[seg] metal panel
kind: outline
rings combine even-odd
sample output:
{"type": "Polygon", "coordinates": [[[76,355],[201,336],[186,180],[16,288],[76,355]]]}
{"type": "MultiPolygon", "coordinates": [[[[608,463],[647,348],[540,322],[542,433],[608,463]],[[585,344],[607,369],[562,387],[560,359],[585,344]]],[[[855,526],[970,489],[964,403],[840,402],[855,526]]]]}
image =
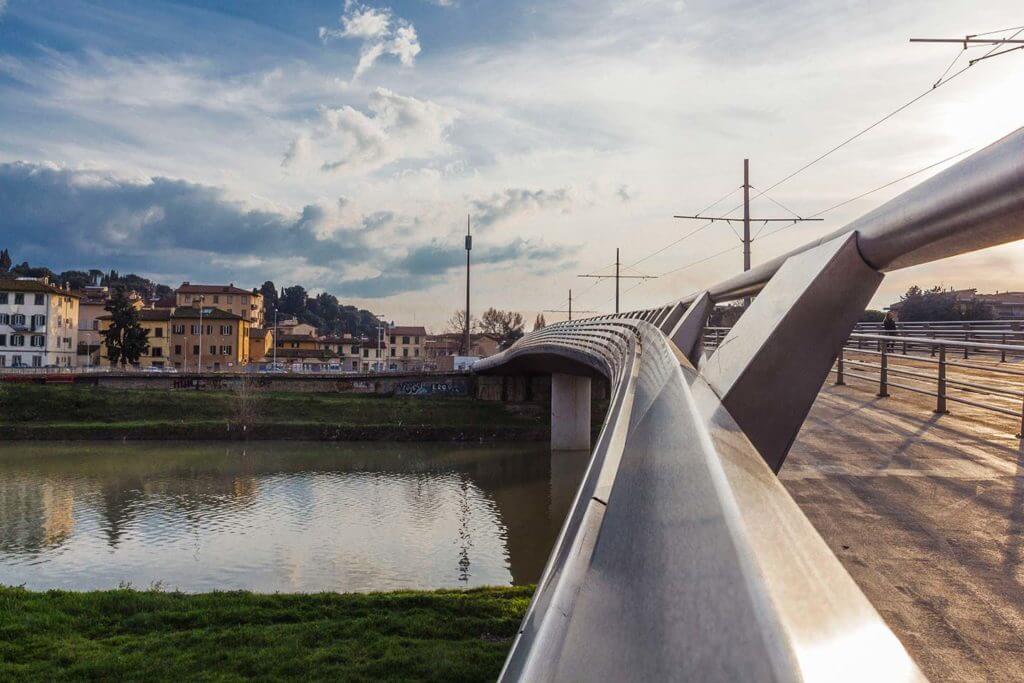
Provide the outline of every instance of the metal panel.
{"type": "Polygon", "coordinates": [[[696,365],[703,352],[701,343],[705,327],[713,305],[706,291],[695,300],[672,330],[667,333],[669,338],[692,363],[696,365]]]}
{"type": "Polygon", "coordinates": [[[857,248],[857,235],[841,237],[789,259],[728,333],[701,371],[724,405],[772,469],[778,471],[841,347],[882,279],[882,275],[865,264],[857,248]]]}

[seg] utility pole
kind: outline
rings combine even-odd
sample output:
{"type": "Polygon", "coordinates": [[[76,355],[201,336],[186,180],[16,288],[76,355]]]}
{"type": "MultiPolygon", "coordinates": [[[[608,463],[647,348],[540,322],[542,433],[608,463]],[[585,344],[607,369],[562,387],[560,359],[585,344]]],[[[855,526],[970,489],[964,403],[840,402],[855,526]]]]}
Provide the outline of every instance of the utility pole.
{"type": "MultiPolygon", "coordinates": [[[[568,295],[568,310],[545,309],[543,312],[556,313],[568,313],[568,321],[573,321],[572,290],[569,288],[568,295]]],[[[597,313],[597,311],[587,310],[578,310],[577,313],[597,313]]]]}
{"type": "Polygon", "coordinates": [[[599,274],[579,274],[578,277],[603,279],[611,277],[615,278],[615,313],[619,313],[620,307],[620,279],[636,279],[643,280],[656,279],[656,276],[640,275],[620,275],[620,249],[616,247],[615,272],[614,276],[599,274]]]}
{"type": "Polygon", "coordinates": [[[467,213],[467,233],[465,239],[466,261],[466,293],[465,326],[464,354],[468,356],[471,351],[471,333],[470,300],[470,254],[472,247],[472,241],[470,221],[470,215],[467,213]]]}
{"type": "MultiPolygon", "coordinates": [[[[743,272],[749,271],[751,267],[751,245],[754,238],[750,233],[750,225],[752,221],[760,222],[766,224],[770,222],[781,222],[792,223],[812,221],[816,222],[824,220],[820,218],[803,218],[798,215],[792,218],[751,218],[750,211],[750,191],[751,187],[749,175],[749,159],[744,159],[743,170],[743,218],[697,215],[676,215],[672,217],[679,219],[704,220],[711,222],[743,222],[743,233],[740,239],[743,246],[743,272]]],[[[744,306],[750,306],[750,296],[744,298],[744,306]]]]}

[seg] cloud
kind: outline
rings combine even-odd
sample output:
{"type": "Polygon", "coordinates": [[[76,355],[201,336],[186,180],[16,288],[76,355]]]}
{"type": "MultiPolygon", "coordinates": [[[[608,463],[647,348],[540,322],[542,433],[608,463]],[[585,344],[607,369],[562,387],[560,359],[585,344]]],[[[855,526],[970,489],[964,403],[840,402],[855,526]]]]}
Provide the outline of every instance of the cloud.
{"type": "Polygon", "coordinates": [[[400,159],[417,159],[428,158],[445,150],[447,132],[459,114],[455,111],[432,102],[398,94],[384,88],[377,88],[370,97],[367,114],[348,105],[338,108],[320,107],[320,123],[313,130],[303,132],[291,143],[282,160],[282,166],[298,166],[312,162],[320,163],[320,170],[352,173],[373,171],[400,159]]]}
{"type": "Polygon", "coordinates": [[[0,0],[0,18],[4,14],[7,8],[8,2],[8,0],[0,0]]]}
{"type": "Polygon", "coordinates": [[[403,19],[395,16],[390,8],[373,8],[352,0],[346,0],[343,13],[339,19],[340,29],[319,28],[318,35],[324,43],[331,39],[353,39],[362,41],[360,57],[353,75],[353,82],[374,65],[382,55],[394,55],[404,67],[412,67],[421,48],[415,27],[403,19]]]}
{"type": "MultiPolygon", "coordinates": [[[[390,231],[409,222],[392,211],[381,210],[341,223],[350,212],[349,202],[337,201],[328,206],[310,204],[293,214],[252,209],[226,198],[218,188],[158,176],[144,181],[123,179],[102,171],[68,169],[53,165],[16,162],[0,164],[0,234],[15,258],[58,270],[95,267],[134,271],[156,277],[229,281],[257,284],[266,279],[299,281],[308,286],[346,295],[381,297],[408,291],[421,291],[443,280],[448,271],[464,262],[461,244],[417,240],[414,234],[396,245],[390,231]]],[[[521,264],[527,269],[556,262],[571,252],[570,248],[519,239],[507,243],[487,245],[473,252],[476,264],[494,266],[521,264]]]]}
{"type": "Polygon", "coordinates": [[[553,190],[531,190],[519,188],[508,188],[503,192],[494,194],[488,198],[471,201],[475,226],[482,229],[516,216],[548,208],[560,208],[566,212],[573,201],[567,187],[553,190]]]}

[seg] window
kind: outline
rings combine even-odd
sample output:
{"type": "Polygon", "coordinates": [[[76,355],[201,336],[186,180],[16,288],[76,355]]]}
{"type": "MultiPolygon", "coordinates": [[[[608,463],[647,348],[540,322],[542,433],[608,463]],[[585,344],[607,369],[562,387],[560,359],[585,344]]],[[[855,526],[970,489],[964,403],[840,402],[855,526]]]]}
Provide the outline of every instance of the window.
{"type": "Polygon", "coordinates": [[[233,302],[233,295],[228,295],[227,298],[227,302],[228,304],[232,304],[233,302]]]}
{"type": "Polygon", "coordinates": [[[5,293],[0,293],[0,304],[8,304],[8,293],[4,292],[5,293]]]}
{"type": "Polygon", "coordinates": [[[420,342],[420,338],[419,336],[415,336],[414,339],[414,344],[417,344],[417,346],[420,342]]]}
{"type": "Polygon", "coordinates": [[[11,316],[11,325],[21,325],[23,328],[25,325],[25,316],[20,313],[16,313],[11,316]]]}
{"type": "Polygon", "coordinates": [[[92,328],[95,332],[99,330],[99,320],[95,318],[92,322],[92,328]]]}
{"type": "Polygon", "coordinates": [[[196,324],[192,324],[191,326],[190,324],[190,333],[193,335],[198,335],[200,332],[200,325],[196,324]]]}
{"type": "Polygon", "coordinates": [[[221,354],[229,356],[232,355],[232,347],[231,345],[227,345],[225,346],[221,346],[221,354]]]}
{"type": "Polygon", "coordinates": [[[0,313],[0,324],[10,324],[11,320],[10,319],[10,315],[5,313],[0,313]]]}
{"type": "Polygon", "coordinates": [[[407,348],[403,348],[402,350],[403,354],[402,352],[403,357],[407,358],[409,355],[409,349],[407,348]]]}
{"type": "Polygon", "coordinates": [[[362,351],[362,354],[364,358],[368,358],[369,356],[369,350],[368,348],[364,348],[362,351]]]}
{"type": "Polygon", "coordinates": [[[24,335],[12,335],[10,339],[10,346],[25,346],[25,339],[24,335]]]}
{"type": "Polygon", "coordinates": [[[45,347],[45,337],[41,335],[33,335],[30,340],[30,345],[33,347],[45,347]]]}
{"type": "Polygon", "coordinates": [[[200,348],[199,345],[193,345],[192,353],[194,356],[198,356],[200,352],[200,348]]]}
{"type": "Polygon", "coordinates": [[[160,347],[156,347],[152,348],[152,354],[150,354],[154,357],[162,357],[162,348],[160,347]]]}
{"type": "Polygon", "coordinates": [[[5,334],[0,334],[0,346],[6,346],[7,344],[7,335],[5,334]]]}
{"type": "Polygon", "coordinates": [[[241,303],[244,305],[248,304],[248,297],[246,296],[242,296],[241,299],[241,303]]]}
{"type": "Polygon", "coordinates": [[[216,355],[217,353],[217,347],[216,345],[212,345],[209,347],[209,351],[211,355],[216,355]]]}
{"type": "Polygon", "coordinates": [[[2,355],[0,355],[0,367],[5,367],[6,365],[6,357],[2,355]]]}
{"type": "Polygon", "coordinates": [[[154,329],[154,336],[157,338],[161,338],[164,336],[163,333],[163,329],[162,327],[158,327],[154,329]]]}
{"type": "Polygon", "coordinates": [[[213,298],[213,303],[215,304],[219,303],[219,295],[214,295],[213,298]]]}
{"type": "Polygon", "coordinates": [[[396,337],[393,335],[391,335],[390,338],[390,342],[392,345],[396,343],[396,337]]]}
{"type": "Polygon", "coordinates": [[[418,347],[414,349],[414,355],[415,357],[419,357],[420,355],[420,350],[418,347]]]}
{"type": "Polygon", "coordinates": [[[12,365],[15,366],[21,365],[22,361],[22,359],[21,355],[13,355],[12,358],[12,365]]]}
{"type": "Polygon", "coordinates": [[[14,303],[17,305],[24,304],[24,294],[20,293],[16,293],[14,299],[14,303]]]}
{"type": "Polygon", "coordinates": [[[177,324],[172,326],[172,333],[177,334],[184,334],[185,325],[181,324],[177,324]]]}
{"type": "Polygon", "coordinates": [[[39,306],[40,305],[45,305],[45,296],[42,294],[35,294],[34,301],[35,305],[39,306]]]}
{"type": "Polygon", "coordinates": [[[220,335],[229,335],[233,333],[233,325],[220,325],[220,335]]]}
{"type": "Polygon", "coordinates": [[[402,343],[405,344],[409,344],[409,340],[410,340],[409,336],[403,336],[402,339],[402,343]]]}
{"type": "Polygon", "coordinates": [[[35,367],[41,367],[42,363],[42,358],[39,356],[33,356],[32,361],[32,366],[35,367]]]}
{"type": "Polygon", "coordinates": [[[180,345],[175,345],[174,349],[174,354],[177,355],[181,355],[182,353],[182,346],[180,345]]]}
{"type": "Polygon", "coordinates": [[[208,336],[213,334],[213,325],[206,325],[206,329],[205,332],[208,336]]]}
{"type": "MultiPolygon", "coordinates": [[[[63,318],[62,318],[58,316],[57,319],[57,327],[63,327],[63,318]]],[[[34,321],[36,316],[33,316],[33,321],[34,321]]]]}
{"type": "Polygon", "coordinates": [[[69,348],[71,348],[72,344],[72,339],[69,337],[65,337],[64,340],[65,341],[65,345],[69,348]]]}
{"type": "Polygon", "coordinates": [[[393,357],[397,356],[396,355],[396,349],[392,347],[390,350],[390,355],[393,357]]]}

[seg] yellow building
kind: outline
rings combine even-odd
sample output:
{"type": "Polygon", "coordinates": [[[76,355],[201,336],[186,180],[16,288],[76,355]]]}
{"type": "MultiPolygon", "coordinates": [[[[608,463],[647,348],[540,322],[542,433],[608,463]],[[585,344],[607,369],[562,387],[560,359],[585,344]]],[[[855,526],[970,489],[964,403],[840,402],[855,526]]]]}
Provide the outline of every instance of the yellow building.
{"type": "Polygon", "coordinates": [[[250,358],[251,362],[261,362],[271,357],[274,343],[274,333],[273,329],[265,329],[252,327],[249,332],[250,346],[250,358]]]}
{"type": "MultiPolygon", "coordinates": [[[[147,331],[148,348],[141,354],[137,366],[143,368],[153,367],[158,368],[170,367],[170,325],[171,309],[140,309],[138,313],[140,327],[147,331]]],[[[100,347],[99,363],[102,367],[111,365],[102,336],[110,327],[112,323],[112,316],[108,313],[95,318],[99,325],[100,347]]]]}
{"type": "Polygon", "coordinates": [[[297,349],[307,351],[318,351],[322,348],[320,340],[314,335],[310,334],[292,334],[280,333],[274,341],[278,349],[297,349]]]}
{"type": "Polygon", "coordinates": [[[193,307],[200,305],[212,307],[234,314],[244,319],[253,327],[264,327],[263,297],[257,289],[247,290],[236,287],[232,284],[226,285],[206,285],[184,282],[175,292],[175,302],[178,307],[186,306],[193,307]]]}
{"type": "Polygon", "coordinates": [[[427,334],[425,328],[420,326],[393,326],[388,331],[388,344],[387,369],[392,370],[405,371],[422,369],[425,356],[423,349],[427,334]]]}
{"type": "Polygon", "coordinates": [[[175,367],[183,371],[206,371],[239,370],[250,361],[250,323],[239,315],[211,306],[196,307],[180,306],[171,313],[170,357],[175,367]]]}

